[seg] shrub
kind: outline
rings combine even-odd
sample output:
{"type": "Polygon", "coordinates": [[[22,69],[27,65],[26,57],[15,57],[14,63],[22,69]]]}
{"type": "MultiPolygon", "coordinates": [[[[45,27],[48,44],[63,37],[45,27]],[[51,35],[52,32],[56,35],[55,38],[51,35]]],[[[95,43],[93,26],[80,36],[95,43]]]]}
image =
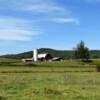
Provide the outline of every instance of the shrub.
{"type": "Polygon", "coordinates": [[[100,73],[100,65],[99,63],[96,67],[98,73],[99,71],[100,73]]]}

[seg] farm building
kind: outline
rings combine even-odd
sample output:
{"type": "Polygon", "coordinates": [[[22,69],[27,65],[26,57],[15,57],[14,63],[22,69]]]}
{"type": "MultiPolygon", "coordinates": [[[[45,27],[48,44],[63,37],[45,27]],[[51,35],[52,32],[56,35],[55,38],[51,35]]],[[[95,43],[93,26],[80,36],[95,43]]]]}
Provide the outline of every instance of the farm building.
{"type": "Polygon", "coordinates": [[[52,59],[53,58],[51,54],[46,53],[44,54],[38,54],[38,60],[43,61],[47,61],[52,59]]]}
{"type": "MultiPolygon", "coordinates": [[[[44,54],[38,54],[37,56],[37,60],[40,61],[47,61],[52,59],[53,58],[51,54],[46,53],[44,54]]],[[[24,62],[36,61],[36,59],[35,61],[33,57],[31,58],[22,59],[23,63],[24,62]]]]}
{"type": "Polygon", "coordinates": [[[33,52],[33,57],[31,58],[22,59],[23,62],[36,61],[34,62],[39,61],[61,61],[63,59],[59,57],[54,57],[50,54],[48,53],[38,54],[38,51],[35,49],[33,52]]]}
{"type": "Polygon", "coordinates": [[[34,59],[32,58],[25,58],[27,59],[22,59],[23,62],[27,62],[34,61],[34,59]]]}
{"type": "Polygon", "coordinates": [[[61,61],[64,60],[60,57],[54,57],[53,56],[52,61],[61,61]]]}

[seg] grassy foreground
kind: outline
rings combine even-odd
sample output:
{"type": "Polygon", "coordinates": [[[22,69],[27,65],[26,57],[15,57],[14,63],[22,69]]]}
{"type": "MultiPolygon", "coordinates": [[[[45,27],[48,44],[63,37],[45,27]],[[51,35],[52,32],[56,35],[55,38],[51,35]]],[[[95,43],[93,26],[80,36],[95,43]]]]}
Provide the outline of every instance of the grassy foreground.
{"type": "Polygon", "coordinates": [[[84,63],[73,61],[55,62],[46,62],[40,63],[42,62],[36,63],[22,63],[18,62],[8,63],[8,65],[4,63],[0,65],[0,100],[100,100],[100,73],[98,72],[96,72],[96,66],[95,64],[99,63],[99,60],[92,63],[84,63]]]}

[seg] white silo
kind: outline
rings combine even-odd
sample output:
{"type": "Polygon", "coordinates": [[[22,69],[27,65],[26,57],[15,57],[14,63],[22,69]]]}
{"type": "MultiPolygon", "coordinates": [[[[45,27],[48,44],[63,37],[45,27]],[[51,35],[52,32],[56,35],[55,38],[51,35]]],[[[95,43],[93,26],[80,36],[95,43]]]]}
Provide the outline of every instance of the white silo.
{"type": "Polygon", "coordinates": [[[33,58],[35,62],[38,61],[38,53],[37,49],[34,49],[33,52],[33,58]]]}

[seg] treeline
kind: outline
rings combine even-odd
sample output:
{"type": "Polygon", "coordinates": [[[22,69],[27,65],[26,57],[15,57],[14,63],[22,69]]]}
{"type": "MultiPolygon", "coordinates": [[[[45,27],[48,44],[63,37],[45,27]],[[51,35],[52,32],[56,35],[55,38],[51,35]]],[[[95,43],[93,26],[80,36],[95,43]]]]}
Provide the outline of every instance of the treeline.
{"type": "MultiPolygon", "coordinates": [[[[63,58],[64,59],[74,59],[75,58],[74,55],[75,51],[73,50],[56,50],[48,48],[40,48],[42,49],[38,49],[38,53],[49,53],[53,56],[59,57],[58,56],[63,58]]],[[[20,53],[21,54],[9,55],[0,56],[6,58],[16,59],[29,58],[33,56],[33,52],[31,51],[28,52],[20,53]]],[[[90,57],[93,58],[100,58],[100,50],[90,50],[90,57]]]]}

